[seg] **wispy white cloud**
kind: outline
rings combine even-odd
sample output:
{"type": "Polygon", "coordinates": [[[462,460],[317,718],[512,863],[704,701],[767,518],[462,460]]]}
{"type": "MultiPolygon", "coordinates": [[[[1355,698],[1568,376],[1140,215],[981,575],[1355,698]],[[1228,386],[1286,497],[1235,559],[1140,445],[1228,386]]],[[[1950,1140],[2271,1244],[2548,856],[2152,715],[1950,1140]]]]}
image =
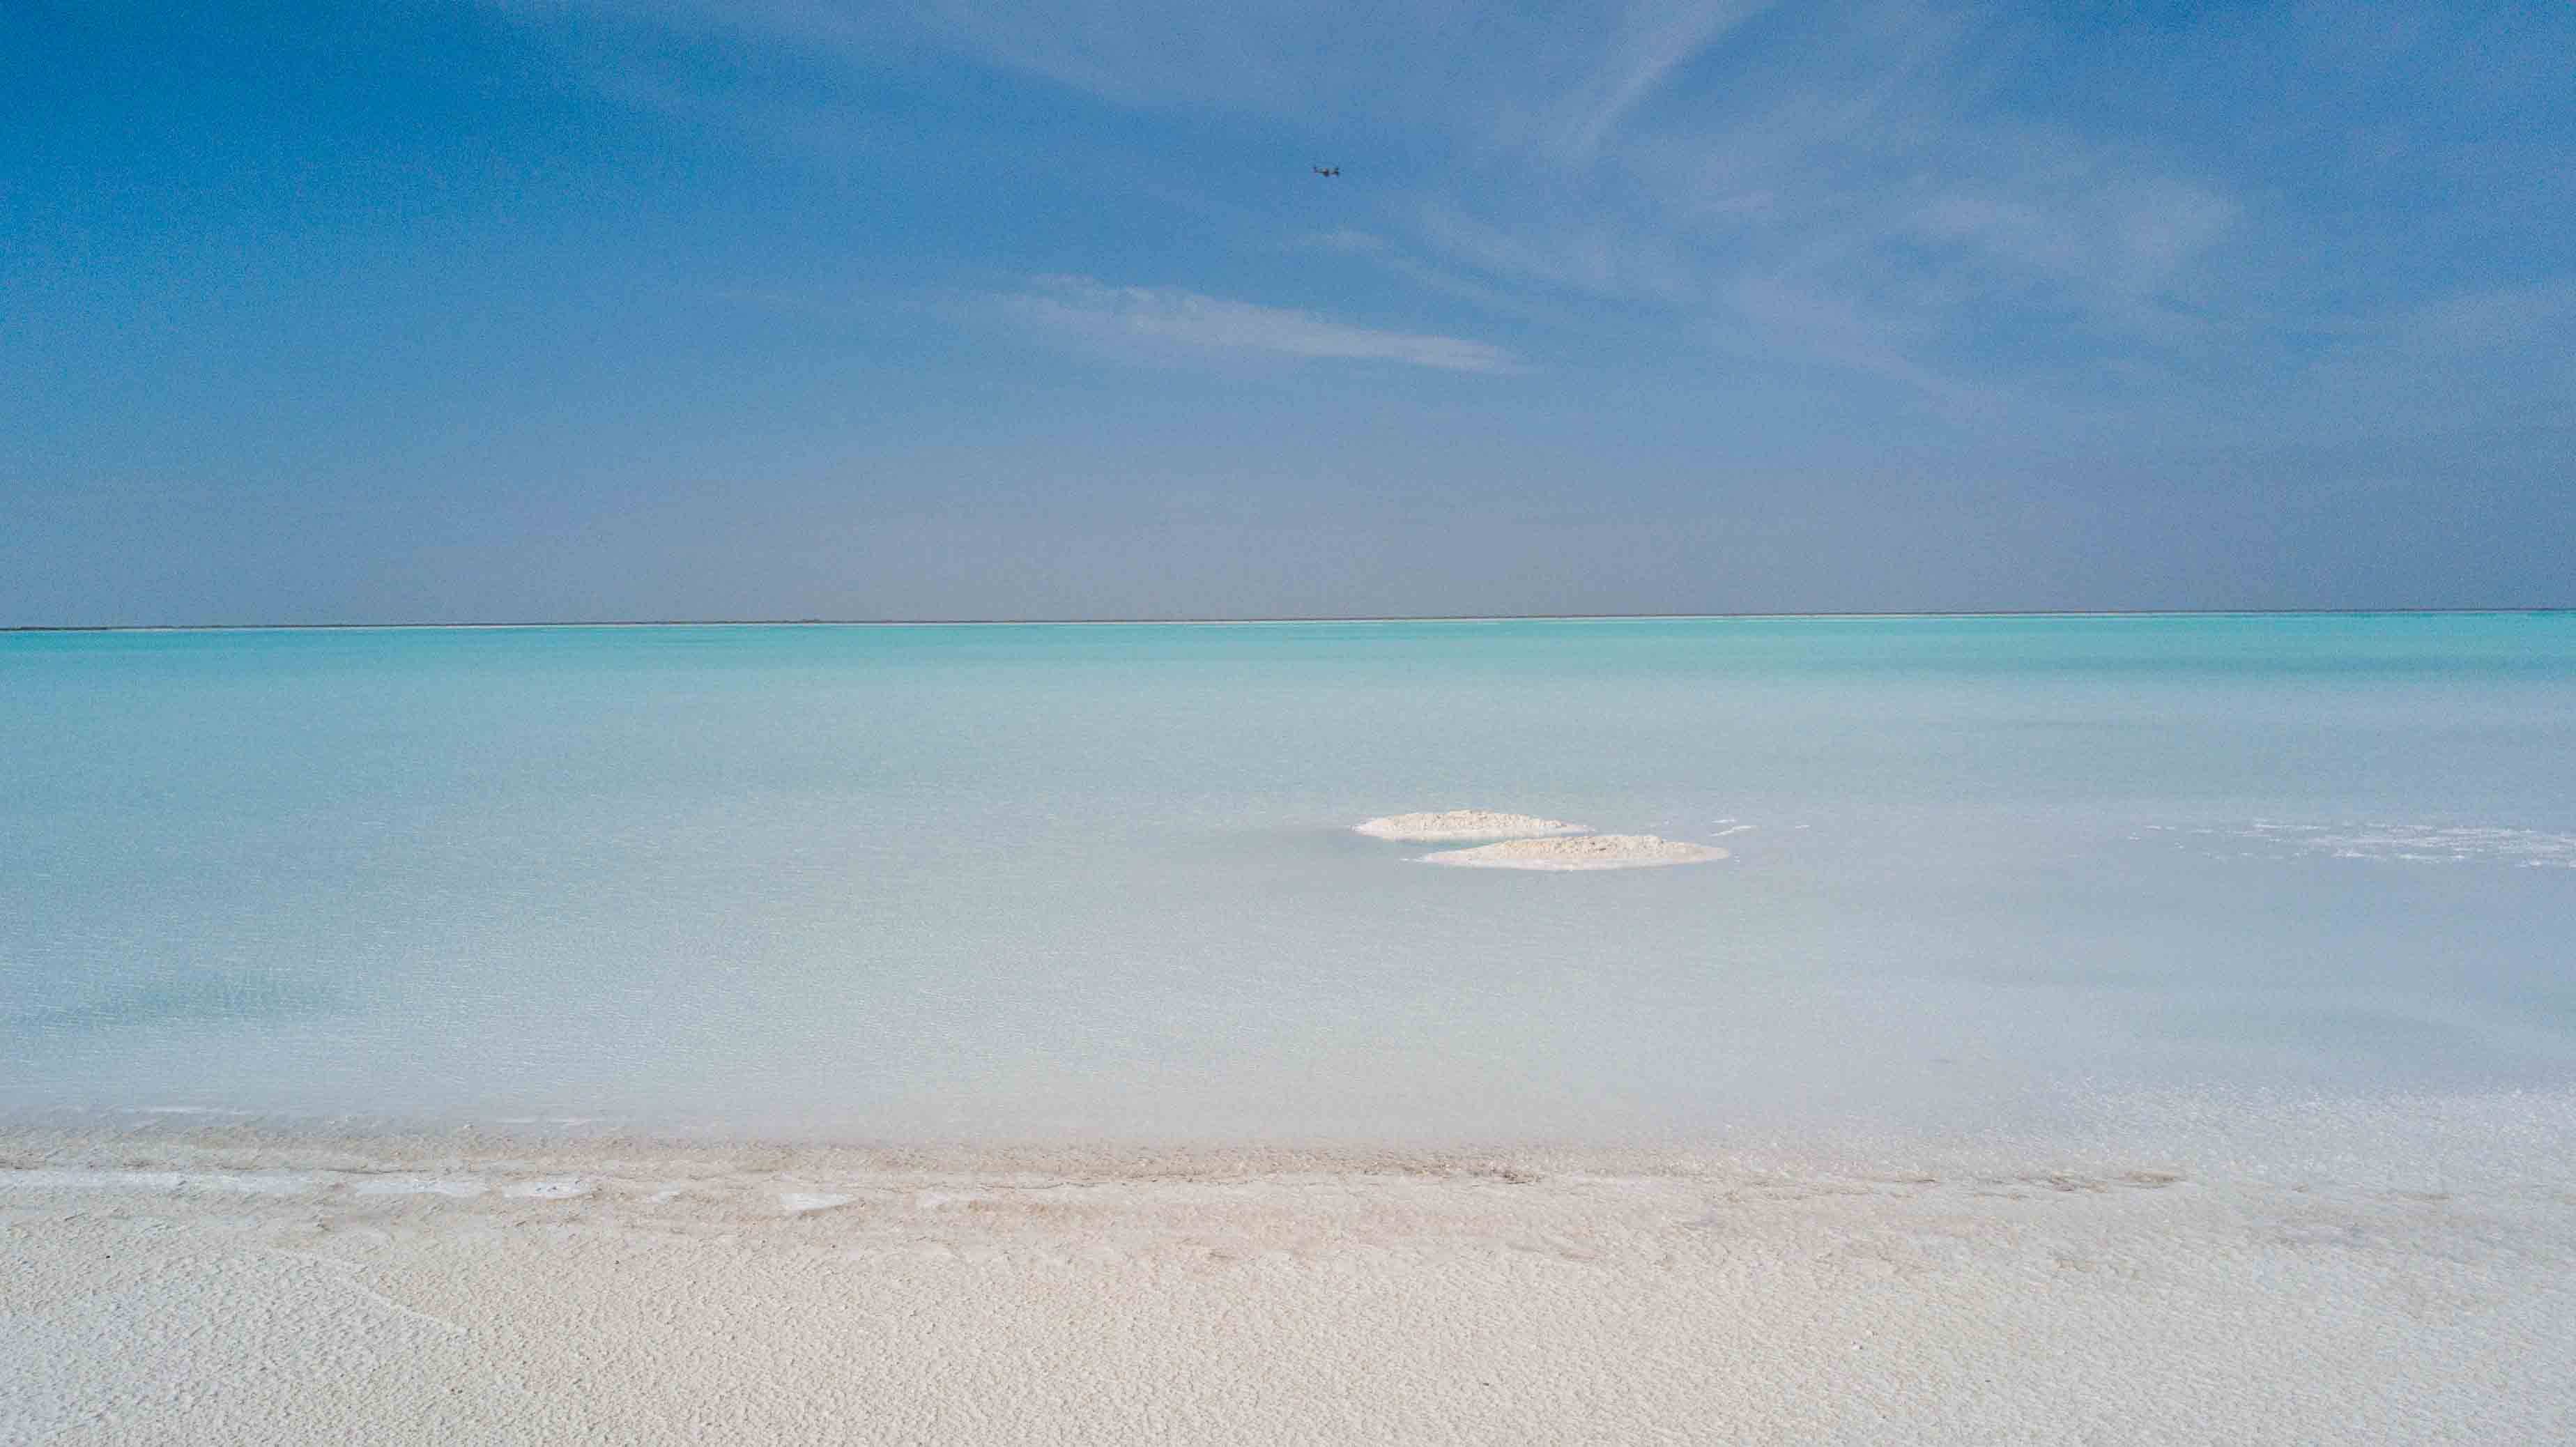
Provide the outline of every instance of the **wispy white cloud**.
{"type": "MultiPolygon", "coordinates": [[[[2326,167],[2349,137],[2263,81],[2292,65],[2338,95],[2420,70],[2494,121],[2556,84],[2542,48],[2419,2],[2372,20],[2350,0],[2318,0],[2279,14],[2059,17],[1993,0],[1860,0],[1788,7],[1769,0],[1618,0],[1602,5],[1460,7],[1443,0],[913,0],[488,0],[685,29],[732,47],[763,46],[856,76],[896,54],[942,51],[1145,113],[1246,118],[1352,163],[1331,192],[1337,215],[1284,228],[1267,198],[1245,203],[1230,179],[1163,171],[1134,182],[1227,197],[1205,230],[1237,265],[1247,247],[1375,271],[1440,305],[1553,333],[1517,346],[1650,361],[1654,325],[1674,349],[1760,350],[1909,390],[1954,415],[2018,396],[2057,416],[2077,397],[2156,394],[2210,413],[2296,366],[2297,335],[2335,334],[2367,311],[2385,329],[2444,283],[2381,258],[2323,283],[2324,252],[2356,251],[2288,214],[2318,177],[2270,174],[2221,142],[2083,100],[2066,77],[2120,74],[2187,102],[2233,84],[2326,167]],[[1384,144],[1382,158],[1342,150],[1355,136],[1384,144]],[[2355,308],[2353,282],[2381,294],[2355,308]]],[[[1022,314],[1099,339],[1488,371],[1519,365],[1515,352],[1449,335],[1389,333],[1179,288],[1033,287],[1022,314]]],[[[2379,125],[2371,145],[2421,168],[2485,166],[2497,181],[2409,211],[2429,237],[2461,206],[2514,203],[2536,217],[2566,185],[2379,125]]],[[[746,106],[751,125],[787,130],[796,94],[746,106]]],[[[2352,355],[2421,357],[2421,337],[2392,337],[2352,355]]]]}
{"type": "Polygon", "coordinates": [[[1510,288],[1468,278],[1455,268],[1425,261],[1415,248],[1401,245],[1378,234],[1349,226],[1299,237],[1289,244],[1292,249],[1322,252],[1364,261],[1425,291],[1460,300],[1488,315],[1561,322],[1567,318],[1563,308],[1551,307],[1527,294],[1526,288],[1510,288]]]}
{"type": "Polygon", "coordinates": [[[1086,277],[1054,276],[1034,279],[1027,289],[997,298],[1009,314],[1065,336],[1142,355],[1187,351],[1254,352],[1307,359],[1388,362],[1447,371],[1495,374],[1525,370],[1517,357],[1505,348],[1463,338],[1382,330],[1335,321],[1315,313],[1210,296],[1175,287],[1113,286],[1086,277]]]}
{"type": "Polygon", "coordinates": [[[1921,361],[1903,319],[1868,313],[1846,295],[1808,289],[1782,277],[1746,275],[1730,283],[1723,298],[1726,328],[1739,352],[1759,352],[1775,357],[1802,357],[1896,384],[1926,400],[1941,414],[1963,423],[1993,414],[2005,398],[1999,390],[1970,385],[1921,361]]]}
{"type": "MultiPolygon", "coordinates": [[[[2408,339],[2429,353],[2454,356],[2476,355],[2546,341],[2555,345],[2576,331],[2576,279],[2473,290],[2446,296],[2418,308],[2406,318],[2403,330],[2408,339]]],[[[2576,350],[2560,350],[2561,361],[2576,361],[2576,350]]]]}
{"type": "Polygon", "coordinates": [[[1670,288],[1685,277],[1666,265],[1653,244],[1629,244],[1636,239],[1607,226],[1549,218],[1541,223],[1490,220],[1470,214],[1446,201],[1425,205],[1416,221],[1417,231],[1434,250],[1488,276],[1571,289],[1606,298],[1630,299],[1649,295],[1669,295],[1670,288]]]}
{"type": "Polygon", "coordinates": [[[1300,237],[1297,244],[1306,248],[1346,255],[1383,256],[1392,249],[1384,237],[1355,227],[1343,226],[1300,237]]]}
{"type": "Polygon", "coordinates": [[[2352,432],[2426,432],[2472,425],[2568,424],[2576,391],[2576,279],[2458,291],[2387,315],[2361,319],[2349,335],[2317,355],[2277,397],[2278,410],[2292,415],[2339,418],[2352,432]]]}
{"type": "Polygon", "coordinates": [[[1623,120],[1645,103],[1674,72],[1729,30],[1769,8],[1773,0],[1666,0],[1637,5],[1620,18],[1606,49],[1581,80],[1556,106],[1555,123],[1542,140],[1562,160],[1585,161],[1597,155],[1623,120]]]}
{"type": "Polygon", "coordinates": [[[2229,230],[2243,209],[2238,203],[2206,186],[2148,173],[2057,178],[2035,169],[1993,182],[1967,182],[1941,190],[1901,219],[1901,228],[1923,242],[1959,246],[1986,262],[2033,281],[2054,285],[2106,309],[2152,297],[2181,275],[2229,230]]]}

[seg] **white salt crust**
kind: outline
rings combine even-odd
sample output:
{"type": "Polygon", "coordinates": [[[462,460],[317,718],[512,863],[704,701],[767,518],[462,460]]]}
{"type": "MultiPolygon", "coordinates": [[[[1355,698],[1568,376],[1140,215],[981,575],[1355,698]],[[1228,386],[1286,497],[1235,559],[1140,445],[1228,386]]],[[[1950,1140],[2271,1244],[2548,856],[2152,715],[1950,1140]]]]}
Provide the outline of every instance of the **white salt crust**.
{"type": "Polygon", "coordinates": [[[1553,871],[1577,871],[1666,866],[1712,861],[1730,857],[1727,849],[1646,835],[1591,835],[1568,838],[1518,838],[1479,847],[1443,851],[1424,856],[1423,862],[1453,866],[1553,871]]]}
{"type": "MultiPolygon", "coordinates": [[[[1422,1443],[2540,1442],[2560,1439],[2576,1399],[2576,1228],[2560,1176],[2476,1179],[2420,1189],[2304,1168],[2276,1178],[2152,1157],[1829,1165],[1647,1153],[1085,1149],[912,1151],[590,1142],[577,1147],[289,1138],[0,1136],[0,1441],[70,1444],[639,1441],[1422,1443]],[[484,1195],[366,1193],[386,1175],[489,1183],[484,1195]],[[572,1180],[590,1189],[578,1200],[524,1188],[572,1180]]],[[[2506,1130],[2493,1153],[2546,1171],[2568,1153],[2529,1153],[2506,1130]]]]}
{"type": "Polygon", "coordinates": [[[359,1182],[352,1189],[360,1195],[435,1195],[459,1197],[472,1197],[484,1194],[489,1188],[486,1182],[470,1179],[441,1179],[389,1178],[359,1182]]]}
{"type": "Polygon", "coordinates": [[[1355,832],[1377,838],[1408,842],[1443,842],[1589,834],[1589,826],[1532,816],[1477,809],[1459,809],[1440,812],[1415,812],[1375,818],[1354,826],[1355,832]]]}

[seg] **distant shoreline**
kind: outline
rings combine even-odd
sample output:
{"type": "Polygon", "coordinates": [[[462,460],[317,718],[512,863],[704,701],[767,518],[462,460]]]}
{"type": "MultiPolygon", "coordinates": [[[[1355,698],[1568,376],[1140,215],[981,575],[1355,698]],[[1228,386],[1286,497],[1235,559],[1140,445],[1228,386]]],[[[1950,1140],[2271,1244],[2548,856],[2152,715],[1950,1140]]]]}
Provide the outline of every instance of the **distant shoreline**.
{"type": "Polygon", "coordinates": [[[309,631],[489,631],[552,629],[852,627],[1232,627],[1336,624],[1708,621],[1954,620],[1967,619],[2139,619],[2172,618],[2535,616],[2576,613],[2576,604],[2413,608],[2018,610],[1947,611],[1905,610],[1816,612],[1661,613],[1548,615],[1295,615],[1228,618],[702,618],[482,622],[174,623],[152,624],[37,624],[0,626],[0,634],[309,631]]]}

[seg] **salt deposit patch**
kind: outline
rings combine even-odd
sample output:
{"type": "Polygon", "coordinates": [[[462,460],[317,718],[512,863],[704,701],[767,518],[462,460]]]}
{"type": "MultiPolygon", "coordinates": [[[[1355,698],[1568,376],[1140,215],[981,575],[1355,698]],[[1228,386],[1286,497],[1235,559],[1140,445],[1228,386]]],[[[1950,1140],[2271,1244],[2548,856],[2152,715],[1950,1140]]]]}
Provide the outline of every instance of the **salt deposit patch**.
{"type": "Polygon", "coordinates": [[[1569,838],[1518,838],[1484,846],[1439,852],[1424,856],[1423,862],[1453,866],[1568,871],[1664,866],[1712,861],[1729,857],[1729,851],[1719,847],[1665,839],[1651,835],[1588,835],[1569,838]]]}
{"type": "Polygon", "coordinates": [[[538,1180],[515,1184],[506,1188],[504,1194],[511,1197],[540,1200],[558,1200],[578,1198],[590,1194],[594,1188],[581,1180],[538,1180]]]}
{"type": "Polygon", "coordinates": [[[827,1210],[850,1204],[857,1198],[853,1195],[805,1192],[780,1192],[779,1199],[782,1210],[788,1214],[798,1215],[827,1210]]]}
{"type": "Polygon", "coordinates": [[[390,1178],[362,1181],[353,1187],[355,1194],[367,1196],[398,1195],[429,1195],[462,1198],[479,1197],[487,1192],[488,1184],[480,1180],[468,1178],[390,1178]]]}
{"type": "Polygon", "coordinates": [[[183,1194],[209,1192],[261,1196],[293,1195],[313,1191],[324,1179],[311,1173],[267,1172],[197,1172],[103,1169],[22,1169],[0,1172],[0,1186],[23,1190],[48,1191],[138,1191],[183,1194]]]}
{"type": "Polygon", "coordinates": [[[1438,812],[1415,812],[1375,818],[1354,826],[1355,832],[1377,838],[1409,842],[1440,842],[1481,839],[1499,840],[1591,834],[1589,826],[1538,817],[1477,809],[1461,809],[1438,812]]]}
{"type": "Polygon", "coordinates": [[[2529,868],[2576,868],[2576,835],[2515,827],[2435,825],[2398,823],[2316,824],[2258,820],[2243,828],[2145,826],[2152,831],[2175,837],[2188,848],[2191,839],[2239,841],[2272,848],[2266,855],[2226,845],[2218,856],[2290,858],[2302,853],[2380,862],[2501,864],[2529,868]]]}

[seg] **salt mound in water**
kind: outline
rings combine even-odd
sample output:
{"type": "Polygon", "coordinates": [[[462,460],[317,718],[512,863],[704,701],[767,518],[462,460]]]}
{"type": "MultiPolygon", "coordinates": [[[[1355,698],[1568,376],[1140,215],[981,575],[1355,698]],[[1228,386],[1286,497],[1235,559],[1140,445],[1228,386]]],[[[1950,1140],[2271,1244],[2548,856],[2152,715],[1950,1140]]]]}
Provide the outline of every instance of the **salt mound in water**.
{"type": "Polygon", "coordinates": [[[1416,812],[1376,818],[1354,826],[1355,832],[1383,839],[1414,842],[1439,842],[1476,839],[1504,839],[1591,834],[1589,826],[1530,816],[1475,809],[1461,809],[1442,812],[1416,812]]]}
{"type": "Polygon", "coordinates": [[[1437,852],[1424,857],[1424,862],[1457,866],[1567,871],[1663,866],[1711,861],[1729,857],[1729,850],[1648,835],[1589,835],[1575,838],[1520,838],[1478,847],[1437,852]]]}

